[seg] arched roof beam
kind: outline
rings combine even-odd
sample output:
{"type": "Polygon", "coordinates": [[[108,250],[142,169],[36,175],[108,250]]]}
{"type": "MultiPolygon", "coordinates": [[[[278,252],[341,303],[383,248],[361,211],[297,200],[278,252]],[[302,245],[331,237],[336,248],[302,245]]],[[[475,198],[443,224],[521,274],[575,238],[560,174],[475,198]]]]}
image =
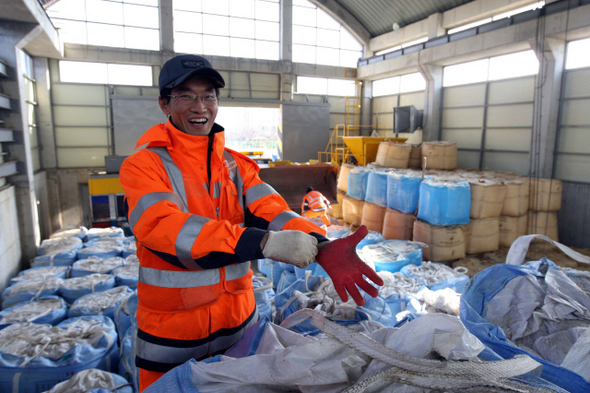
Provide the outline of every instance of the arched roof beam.
{"type": "Polygon", "coordinates": [[[347,28],[350,33],[366,48],[368,48],[369,42],[371,35],[367,29],[360,23],[358,19],[335,0],[308,0],[312,3],[327,13],[338,22],[347,28]]]}

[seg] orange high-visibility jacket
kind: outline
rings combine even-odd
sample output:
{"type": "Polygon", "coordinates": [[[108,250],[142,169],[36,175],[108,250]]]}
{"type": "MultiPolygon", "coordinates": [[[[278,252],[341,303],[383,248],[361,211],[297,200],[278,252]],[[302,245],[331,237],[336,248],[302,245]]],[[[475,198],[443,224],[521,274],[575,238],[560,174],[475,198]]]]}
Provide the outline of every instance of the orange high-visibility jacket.
{"type": "Polygon", "coordinates": [[[330,203],[324,195],[317,191],[312,190],[306,194],[303,199],[302,206],[302,212],[310,210],[314,212],[327,212],[330,205],[330,203]]]}
{"type": "Polygon", "coordinates": [[[128,157],[121,166],[120,177],[129,211],[128,220],[137,241],[137,253],[140,263],[137,318],[136,366],[149,371],[165,372],[192,358],[199,360],[224,351],[241,338],[245,329],[258,320],[249,261],[264,258],[259,244],[267,230],[295,229],[304,231],[323,241],[325,232],[290,210],[284,199],[258,176],[259,166],[253,161],[240,153],[224,148],[224,129],[215,123],[209,136],[195,136],[181,132],[169,122],[151,127],[138,141],[137,147],[147,143],[147,147],[128,157]]]}

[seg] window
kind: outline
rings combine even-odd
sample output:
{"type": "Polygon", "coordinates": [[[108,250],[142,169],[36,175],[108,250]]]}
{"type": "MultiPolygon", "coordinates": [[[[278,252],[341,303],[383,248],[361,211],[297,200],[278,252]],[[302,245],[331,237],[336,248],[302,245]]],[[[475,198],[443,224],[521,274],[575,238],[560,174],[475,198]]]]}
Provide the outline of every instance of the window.
{"type": "Polygon", "coordinates": [[[356,68],[359,59],[362,55],[362,45],[341,25],[325,12],[306,0],[293,0],[293,61],[296,62],[356,68]]]}
{"type": "Polygon", "coordinates": [[[81,44],[151,50],[160,50],[158,0],[61,0],[48,7],[47,12],[53,23],[60,31],[60,36],[64,42],[81,44]]]}
{"type": "Polygon", "coordinates": [[[152,70],[151,66],[130,65],[99,63],[64,61],[59,61],[60,81],[63,82],[122,85],[145,86],[152,86],[152,70]]]}
{"type": "Polygon", "coordinates": [[[278,130],[281,123],[281,110],[277,108],[232,107],[224,106],[222,100],[222,106],[219,110],[216,122],[225,128],[226,146],[239,152],[258,151],[264,152],[262,157],[276,159],[278,156],[278,130]]]}
{"type": "Polygon", "coordinates": [[[426,82],[420,73],[414,73],[373,81],[373,97],[391,95],[425,90],[426,82]]]}
{"type": "Polygon", "coordinates": [[[498,80],[531,75],[535,75],[538,73],[539,63],[533,50],[521,52],[485,59],[445,67],[443,71],[443,86],[447,87],[452,86],[483,82],[490,80],[498,80]]]}
{"type": "Polygon", "coordinates": [[[587,54],[590,53],[590,38],[569,42],[567,46],[566,65],[566,69],[574,69],[579,68],[586,67],[590,66],[590,56],[587,54]]]}
{"type": "Polygon", "coordinates": [[[297,76],[297,94],[304,94],[326,95],[335,96],[355,96],[355,84],[354,80],[333,79],[313,77],[307,77],[297,76]]]}
{"type": "Polygon", "coordinates": [[[280,18],[280,7],[279,0],[174,0],[173,4],[174,32],[174,51],[182,53],[191,53],[271,60],[279,60],[280,18]]]}

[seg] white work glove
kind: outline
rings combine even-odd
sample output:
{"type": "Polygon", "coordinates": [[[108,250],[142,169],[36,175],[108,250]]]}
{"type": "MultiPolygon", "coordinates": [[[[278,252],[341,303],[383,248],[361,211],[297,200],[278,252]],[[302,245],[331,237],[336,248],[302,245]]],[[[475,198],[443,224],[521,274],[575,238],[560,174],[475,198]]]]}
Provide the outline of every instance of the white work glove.
{"type": "Polygon", "coordinates": [[[264,257],[274,260],[294,265],[300,268],[304,268],[314,261],[318,251],[316,238],[303,232],[296,230],[286,230],[282,231],[269,231],[267,240],[262,251],[264,257]]]}

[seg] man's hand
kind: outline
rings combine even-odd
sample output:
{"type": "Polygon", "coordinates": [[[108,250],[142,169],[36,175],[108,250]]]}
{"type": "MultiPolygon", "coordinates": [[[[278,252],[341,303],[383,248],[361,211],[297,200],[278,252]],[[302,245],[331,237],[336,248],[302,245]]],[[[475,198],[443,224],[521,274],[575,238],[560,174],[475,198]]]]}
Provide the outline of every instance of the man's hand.
{"type": "Polygon", "coordinates": [[[282,231],[269,231],[267,240],[263,247],[262,253],[265,257],[273,260],[291,264],[301,268],[304,268],[314,261],[314,259],[318,252],[317,243],[317,239],[310,235],[300,231],[294,230],[286,230],[282,231]]]}
{"type": "Polygon", "coordinates": [[[378,274],[361,260],[356,253],[356,245],[368,234],[368,230],[365,225],[361,225],[353,234],[330,242],[325,242],[319,245],[319,250],[316,260],[328,274],[332,280],[335,288],[341,300],[345,302],[348,300],[347,291],[355,301],[357,305],[361,306],[365,304],[364,300],[357,287],[359,287],[373,297],[378,296],[378,289],[373,286],[363,278],[363,275],[381,287],[384,283],[378,274]]]}

